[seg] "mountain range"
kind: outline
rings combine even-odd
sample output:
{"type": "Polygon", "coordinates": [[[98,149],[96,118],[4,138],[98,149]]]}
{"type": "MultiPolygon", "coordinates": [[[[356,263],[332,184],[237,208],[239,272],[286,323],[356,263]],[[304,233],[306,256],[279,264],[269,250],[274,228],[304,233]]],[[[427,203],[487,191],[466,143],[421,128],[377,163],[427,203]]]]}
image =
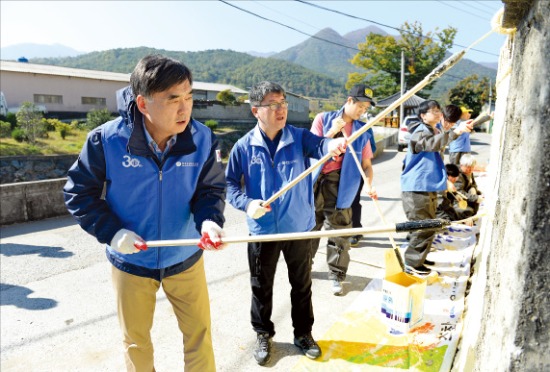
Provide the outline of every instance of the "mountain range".
{"type": "MultiPolygon", "coordinates": [[[[369,26],[346,34],[342,36],[330,28],[325,28],[303,42],[278,53],[238,52],[227,50],[210,50],[194,52],[169,51],[145,47],[118,49],[87,53],[82,53],[70,48],[57,44],[51,46],[28,44],[1,48],[1,59],[16,59],[23,56],[33,63],[46,64],[77,68],[129,73],[140,58],[149,53],[160,53],[180,60],[188,65],[197,81],[230,84],[246,89],[256,82],[263,80],[270,80],[279,82],[289,91],[309,97],[326,98],[337,96],[345,92],[344,86],[349,72],[362,71],[349,62],[357,52],[357,45],[365,41],[367,35],[372,32],[387,35],[387,33],[375,26],[369,26]]],[[[444,101],[446,92],[462,79],[473,74],[495,80],[496,74],[495,63],[477,63],[467,59],[463,59],[437,81],[429,93],[431,98],[444,101]]]]}

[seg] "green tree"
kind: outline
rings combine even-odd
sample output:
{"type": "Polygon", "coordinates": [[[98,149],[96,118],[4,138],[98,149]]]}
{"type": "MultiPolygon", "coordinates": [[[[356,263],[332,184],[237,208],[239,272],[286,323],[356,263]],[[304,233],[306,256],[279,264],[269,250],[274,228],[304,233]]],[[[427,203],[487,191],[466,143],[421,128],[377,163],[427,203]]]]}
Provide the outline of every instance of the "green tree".
{"type": "MultiPolygon", "coordinates": [[[[460,81],[452,88],[448,91],[448,101],[452,104],[460,106],[464,105],[471,109],[476,113],[480,113],[483,105],[488,102],[489,98],[490,84],[489,78],[485,77],[480,79],[478,75],[474,74],[460,81]]],[[[495,92],[494,86],[492,91],[495,92]]]]}
{"type": "Polygon", "coordinates": [[[91,109],[87,114],[87,120],[86,124],[89,129],[93,129],[113,119],[113,117],[108,109],[91,109]]]}
{"type": "Polygon", "coordinates": [[[16,114],[17,124],[24,134],[27,141],[32,144],[36,144],[36,139],[42,137],[46,132],[44,123],[42,122],[43,114],[39,110],[35,104],[30,102],[23,102],[19,110],[16,114]]]}
{"type": "Polygon", "coordinates": [[[226,105],[234,105],[236,102],[236,98],[234,94],[232,93],[230,89],[226,89],[226,90],[221,91],[216,95],[216,99],[226,105]]]}
{"type": "MultiPolygon", "coordinates": [[[[446,51],[452,46],[457,30],[451,27],[438,31],[424,33],[421,23],[417,22],[411,23],[405,22],[401,27],[400,36],[396,37],[389,35],[385,36],[371,33],[367,35],[365,43],[360,43],[358,47],[360,51],[352,58],[351,63],[365,70],[365,73],[352,73],[348,75],[348,80],[346,84],[347,89],[358,83],[364,83],[372,87],[377,97],[385,97],[400,91],[401,61],[401,54],[403,50],[405,59],[406,85],[412,87],[419,82],[444,60],[446,51]]],[[[425,92],[431,90],[433,83],[424,88],[425,92]]]]}

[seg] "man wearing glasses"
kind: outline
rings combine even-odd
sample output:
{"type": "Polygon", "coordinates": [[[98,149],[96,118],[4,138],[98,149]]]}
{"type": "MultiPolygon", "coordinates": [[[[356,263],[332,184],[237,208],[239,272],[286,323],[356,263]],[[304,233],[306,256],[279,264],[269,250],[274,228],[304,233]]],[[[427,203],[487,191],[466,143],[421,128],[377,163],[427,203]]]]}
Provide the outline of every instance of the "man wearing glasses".
{"type": "MultiPolygon", "coordinates": [[[[316,225],[315,230],[321,230],[324,224],[326,230],[352,228],[352,204],[362,185],[362,176],[352,155],[347,154],[324,164],[315,182],[314,191],[316,215],[316,225]]],[[[352,87],[345,103],[341,109],[329,112],[319,113],[313,121],[311,131],[315,134],[329,138],[341,136],[348,137],[361,128],[365,123],[359,120],[371,106],[375,105],[372,90],[361,84],[352,87]]],[[[327,242],[327,262],[329,269],[328,277],[332,282],[332,291],[335,296],[344,294],[342,283],[345,280],[350,261],[350,240],[345,237],[330,237],[327,242]]],[[[372,184],[373,176],[372,160],[373,154],[371,145],[372,131],[367,131],[357,138],[352,145],[358,159],[361,159],[361,166],[367,178],[367,193],[372,198],[377,198],[377,194],[372,184]]],[[[312,255],[315,256],[321,239],[315,239],[312,255]]]]}
{"type": "MultiPolygon", "coordinates": [[[[287,125],[288,104],[284,89],[276,83],[264,81],[252,87],[249,96],[252,114],[257,118],[257,125],[237,142],[231,151],[226,171],[226,178],[228,190],[228,201],[236,208],[246,212],[250,235],[259,235],[282,233],[309,232],[315,224],[313,193],[311,177],[306,177],[267,207],[264,202],[309,167],[309,157],[320,159],[327,153],[338,156],[345,151],[345,139],[331,140],[316,136],[305,129],[287,125]],[[244,177],[244,190],[240,183],[244,177]]],[[[275,334],[275,328],[271,319],[273,304],[273,285],[278,259],[282,252],[286,262],[291,286],[291,315],[294,328],[294,344],[300,348],[308,358],[316,359],[321,355],[321,351],[311,334],[314,319],[312,306],[311,277],[311,239],[270,242],[252,242],[248,244],[248,253],[252,292],[251,323],[257,337],[253,355],[259,365],[264,365],[270,360],[272,338],[275,334]]]]}
{"type": "MultiPolygon", "coordinates": [[[[447,144],[465,132],[469,132],[473,129],[471,123],[464,122],[452,131],[453,123],[444,119],[442,131],[435,126],[442,120],[442,112],[439,103],[433,100],[427,100],[420,104],[418,110],[418,121],[410,124],[409,129],[411,133],[408,150],[404,163],[401,178],[402,203],[405,214],[410,221],[432,219],[436,218],[437,200],[437,193],[447,189],[447,175],[445,166],[441,156],[441,151],[447,144]]],[[[433,265],[432,261],[425,260],[436,232],[428,230],[420,230],[409,233],[409,243],[405,253],[406,270],[410,273],[421,275],[430,275],[431,269],[424,264],[433,265]]]]}

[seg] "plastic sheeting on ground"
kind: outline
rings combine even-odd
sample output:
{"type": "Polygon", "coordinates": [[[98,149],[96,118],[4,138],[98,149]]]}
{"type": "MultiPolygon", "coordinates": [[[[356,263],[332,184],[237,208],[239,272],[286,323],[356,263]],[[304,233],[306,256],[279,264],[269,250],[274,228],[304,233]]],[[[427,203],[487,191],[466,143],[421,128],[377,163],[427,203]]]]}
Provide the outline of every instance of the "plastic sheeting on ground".
{"type": "Polygon", "coordinates": [[[383,279],[373,279],[337,322],[318,341],[323,353],[318,360],[310,360],[304,357],[294,366],[293,371],[449,371],[456,351],[463,324],[464,298],[470,275],[470,265],[476,242],[476,234],[480,231],[478,226],[453,225],[444,232],[437,234],[428,257],[435,262],[434,269],[441,274],[427,285],[424,303],[424,315],[422,321],[406,334],[393,334],[390,327],[381,312],[382,292],[383,279]]]}

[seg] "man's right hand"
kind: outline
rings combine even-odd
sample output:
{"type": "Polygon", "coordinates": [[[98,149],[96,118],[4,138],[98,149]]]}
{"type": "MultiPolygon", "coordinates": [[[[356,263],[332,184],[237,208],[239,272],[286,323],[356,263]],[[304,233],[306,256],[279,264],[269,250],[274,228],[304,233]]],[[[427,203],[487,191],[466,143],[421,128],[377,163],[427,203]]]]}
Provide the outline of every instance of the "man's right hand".
{"type": "Polygon", "coordinates": [[[136,248],[136,244],[140,246],[146,243],[141,237],[132,231],[125,229],[120,229],[115,235],[112,240],[110,246],[115,250],[123,254],[132,254],[140,252],[140,249],[136,248]]]}
{"type": "Polygon", "coordinates": [[[247,207],[246,212],[248,216],[254,219],[258,219],[260,218],[268,212],[271,211],[271,207],[268,206],[266,207],[263,206],[264,201],[262,200],[252,200],[247,207]]]}

